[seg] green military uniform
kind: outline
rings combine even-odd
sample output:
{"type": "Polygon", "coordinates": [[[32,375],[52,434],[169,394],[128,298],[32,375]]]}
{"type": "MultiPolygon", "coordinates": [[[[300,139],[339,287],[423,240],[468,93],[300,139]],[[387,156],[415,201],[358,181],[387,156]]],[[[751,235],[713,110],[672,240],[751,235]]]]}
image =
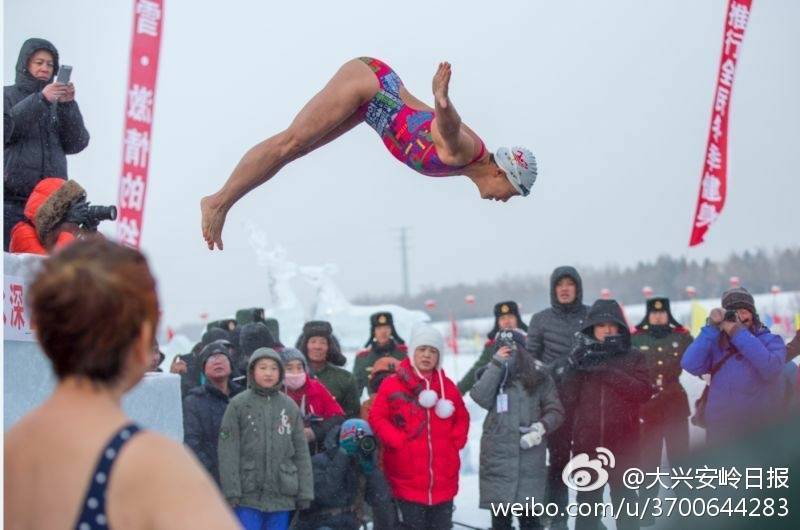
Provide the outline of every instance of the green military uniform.
{"type": "Polygon", "coordinates": [[[334,335],[331,324],[326,321],[310,321],[305,323],[302,334],[297,341],[297,347],[308,360],[308,341],[313,337],[324,337],[329,345],[325,365],[320,370],[314,370],[310,362],[311,374],[324,384],[343,409],[347,418],[358,417],[360,410],[360,404],[356,387],[356,380],[352,373],[340,367],[344,366],[347,360],[341,351],[338,341],[334,335]]]}
{"type": "MultiPolygon", "coordinates": [[[[632,345],[638,348],[644,355],[647,363],[650,381],[653,386],[654,394],[651,399],[640,407],[642,450],[642,466],[645,471],[654,472],[661,464],[662,446],[666,445],[667,454],[670,464],[675,463],[689,451],[689,428],[688,419],[690,411],[687,393],[681,385],[679,378],[682,371],[681,360],[684,352],[693,340],[689,332],[676,321],[670,313],[669,300],[665,298],[651,298],[647,303],[647,312],[632,338],[632,345]],[[666,311],[669,318],[669,324],[662,326],[653,326],[648,323],[648,315],[653,311],[666,311]]],[[[645,491],[645,495],[652,498],[658,495],[658,484],[645,491]]]]}
{"type": "Polygon", "coordinates": [[[493,329],[487,334],[488,340],[485,345],[481,355],[466,374],[459,382],[457,386],[461,394],[463,395],[470,391],[476,380],[476,374],[478,370],[490,362],[495,352],[495,336],[500,329],[499,320],[501,316],[512,314],[516,316],[517,324],[517,328],[527,332],[527,327],[523,322],[519,311],[519,307],[517,303],[513,301],[498,302],[494,307],[494,311],[495,321],[493,329]]]}
{"type": "Polygon", "coordinates": [[[324,385],[337,401],[344,411],[347,418],[359,417],[360,409],[360,403],[356,385],[356,380],[353,374],[342,368],[335,366],[330,363],[326,363],[322,369],[313,371],[313,375],[324,385]]]}
{"type": "Polygon", "coordinates": [[[356,379],[357,391],[357,396],[361,397],[363,390],[368,384],[371,371],[374,364],[380,358],[389,356],[395,359],[399,362],[407,357],[407,348],[404,344],[400,345],[395,344],[391,339],[387,345],[379,345],[375,342],[370,348],[364,349],[358,352],[354,362],[353,373],[356,379]]]}
{"type": "Polygon", "coordinates": [[[495,352],[494,346],[495,342],[494,340],[490,340],[485,343],[484,348],[480,356],[467,373],[459,382],[457,386],[461,394],[463,395],[470,391],[476,380],[476,374],[478,370],[490,362],[495,352]]]}
{"type": "Polygon", "coordinates": [[[398,335],[394,326],[392,313],[388,312],[378,312],[370,316],[370,337],[366,343],[365,348],[357,353],[354,363],[353,372],[356,379],[357,389],[357,394],[360,400],[364,388],[368,385],[370,372],[374,363],[382,357],[390,356],[400,362],[407,357],[408,350],[404,342],[398,335]],[[378,344],[374,335],[377,326],[391,326],[391,335],[387,344],[378,344]]]}

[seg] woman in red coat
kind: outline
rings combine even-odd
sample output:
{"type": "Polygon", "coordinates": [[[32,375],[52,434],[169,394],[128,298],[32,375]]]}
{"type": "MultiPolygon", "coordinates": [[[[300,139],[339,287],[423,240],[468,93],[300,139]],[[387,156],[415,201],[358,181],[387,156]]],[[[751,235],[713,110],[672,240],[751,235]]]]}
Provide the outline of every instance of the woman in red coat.
{"type": "Polygon", "coordinates": [[[457,387],[444,373],[440,366],[440,357],[443,350],[443,337],[435,328],[423,326],[414,330],[410,342],[410,350],[413,356],[402,361],[394,375],[386,379],[381,386],[369,415],[369,422],[384,448],[383,459],[385,473],[397,501],[402,528],[427,529],[451,528],[453,498],[457,494],[460,465],[459,451],[466,444],[469,425],[469,416],[457,387]]]}
{"type": "Polygon", "coordinates": [[[311,445],[312,454],[321,446],[328,429],[333,423],[330,418],[338,418],[340,423],[344,418],[344,411],[326,387],[318,380],[309,375],[304,355],[298,349],[288,347],[280,351],[285,370],[284,384],[286,389],[286,393],[298,406],[304,419],[306,438],[311,445]]]}

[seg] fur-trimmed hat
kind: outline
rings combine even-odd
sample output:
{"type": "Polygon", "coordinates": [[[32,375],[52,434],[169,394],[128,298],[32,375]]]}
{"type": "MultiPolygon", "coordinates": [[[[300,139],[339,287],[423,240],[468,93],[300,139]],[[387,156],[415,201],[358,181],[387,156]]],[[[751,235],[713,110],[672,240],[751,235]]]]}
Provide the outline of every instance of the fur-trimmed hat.
{"type": "Polygon", "coordinates": [[[37,236],[42,243],[46,241],[48,234],[61,223],[72,205],[86,199],[86,192],[77,182],[65,180],[58,177],[49,177],[41,180],[34,188],[26,203],[24,211],[25,216],[35,227],[37,236]]]}
{"type": "Polygon", "coordinates": [[[647,331],[650,327],[649,321],[648,319],[651,312],[658,311],[666,311],[668,318],[668,325],[672,328],[682,328],[682,326],[674,317],[671,311],[669,298],[665,297],[652,297],[647,300],[646,305],[646,311],[642,321],[635,327],[641,331],[647,331]]]}
{"type": "Polygon", "coordinates": [[[326,321],[310,321],[305,323],[303,330],[296,343],[296,347],[308,358],[308,342],[311,337],[323,337],[327,339],[328,345],[327,361],[336,366],[344,366],[347,360],[341,351],[340,343],[333,333],[331,324],[326,321]]]}
{"type": "Polygon", "coordinates": [[[369,347],[373,344],[375,339],[374,335],[376,327],[384,325],[387,325],[391,327],[391,337],[395,342],[397,344],[405,344],[405,342],[398,334],[393,321],[393,316],[391,312],[376,312],[370,316],[370,337],[365,344],[365,347],[369,347]]]}
{"type": "Polygon", "coordinates": [[[506,301],[495,304],[494,309],[494,326],[487,336],[489,340],[494,340],[496,335],[500,328],[499,323],[499,318],[504,315],[511,314],[515,315],[517,322],[516,328],[521,329],[527,332],[528,328],[526,324],[522,320],[518,304],[513,301],[506,301]]]}

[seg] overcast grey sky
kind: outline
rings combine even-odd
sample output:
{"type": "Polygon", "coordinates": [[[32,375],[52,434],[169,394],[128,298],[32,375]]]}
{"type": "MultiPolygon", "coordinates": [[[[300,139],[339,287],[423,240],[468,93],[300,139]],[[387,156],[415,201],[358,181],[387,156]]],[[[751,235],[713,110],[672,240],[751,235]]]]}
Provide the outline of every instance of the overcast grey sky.
{"type": "MultiPolygon", "coordinates": [[[[264,303],[266,288],[243,226],[252,220],[300,264],[338,263],[338,282],[348,295],[401,291],[397,227],[411,227],[411,289],[527,272],[546,273],[559,264],[630,264],[664,254],[719,258],[744,248],[798,245],[797,197],[800,191],[800,35],[793,23],[800,19],[800,1],[756,0],[739,63],[731,107],[729,191],[726,209],[699,250],[687,247],[709,121],[725,13],[726,0],[622,1],[427,2],[408,0],[394,6],[365,2],[166,1],[143,243],[158,276],[166,323],[181,324],[205,310],[219,318],[241,306],[264,303]],[[362,55],[378,56],[394,67],[413,94],[429,102],[431,78],[439,60],[452,62],[451,98],[462,117],[492,148],[513,142],[529,146],[539,158],[540,177],[530,197],[503,204],[481,201],[473,184],[463,177],[434,179],[415,174],[390,156],[374,131],[364,124],[331,145],[295,163],[233,207],[224,233],[225,251],[210,253],[204,245],[199,230],[199,198],[219,188],[246,149],[286,126],[298,110],[347,59],[362,55]]],[[[85,152],[70,158],[69,174],[87,188],[92,203],[116,202],[133,2],[120,0],[6,0],[4,8],[4,82],[10,84],[20,44],[31,35],[51,39],[59,49],[63,63],[72,64],[77,97],[93,139],[85,152]]]]}

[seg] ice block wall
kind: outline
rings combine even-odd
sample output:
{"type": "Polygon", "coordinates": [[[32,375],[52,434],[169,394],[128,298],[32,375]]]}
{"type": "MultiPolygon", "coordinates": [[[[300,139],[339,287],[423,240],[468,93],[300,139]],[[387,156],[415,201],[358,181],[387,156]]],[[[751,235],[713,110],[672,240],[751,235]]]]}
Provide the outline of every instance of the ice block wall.
{"type": "MultiPolygon", "coordinates": [[[[25,307],[25,293],[33,271],[38,263],[38,257],[13,255],[5,253],[4,258],[4,321],[3,359],[4,381],[3,389],[4,405],[4,431],[8,430],[28,412],[43,402],[54,389],[56,381],[48,361],[31,332],[29,315],[25,307]]],[[[182,406],[180,391],[180,377],[174,374],[155,373],[149,374],[123,398],[123,408],[130,417],[144,427],[161,433],[179,442],[183,441],[182,406]]]]}

